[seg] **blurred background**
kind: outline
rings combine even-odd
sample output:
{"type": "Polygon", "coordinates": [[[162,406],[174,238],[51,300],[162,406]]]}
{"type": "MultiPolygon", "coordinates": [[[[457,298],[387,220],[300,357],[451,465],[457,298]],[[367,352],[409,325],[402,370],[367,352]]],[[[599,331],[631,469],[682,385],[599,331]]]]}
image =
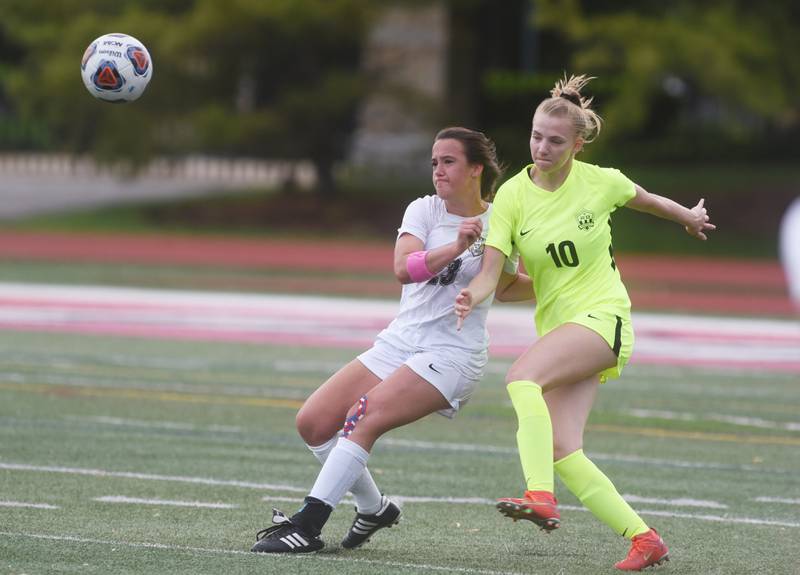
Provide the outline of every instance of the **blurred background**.
{"type": "Polygon", "coordinates": [[[647,189],[691,206],[703,196],[718,230],[705,244],[694,241],[675,225],[625,210],[617,211],[613,231],[623,273],[637,307],[781,316],[793,313],[777,254],[780,219],[798,193],[800,130],[800,10],[794,2],[779,0],[760,5],[742,1],[568,0],[228,0],[2,0],[0,14],[0,279],[269,291],[320,291],[394,297],[400,292],[391,275],[391,246],[406,203],[431,191],[429,161],[431,140],[440,127],[457,124],[482,130],[494,139],[510,175],[529,162],[528,140],[532,111],[564,73],[596,76],[589,89],[606,124],[600,138],[580,155],[584,161],[617,167],[647,189]],[[142,40],[153,58],[154,76],[145,94],[133,104],[109,105],[90,97],[80,80],[79,65],[84,49],[95,37],[120,31],[142,40]],[[334,249],[361,250],[345,266],[330,266],[334,249]]]}

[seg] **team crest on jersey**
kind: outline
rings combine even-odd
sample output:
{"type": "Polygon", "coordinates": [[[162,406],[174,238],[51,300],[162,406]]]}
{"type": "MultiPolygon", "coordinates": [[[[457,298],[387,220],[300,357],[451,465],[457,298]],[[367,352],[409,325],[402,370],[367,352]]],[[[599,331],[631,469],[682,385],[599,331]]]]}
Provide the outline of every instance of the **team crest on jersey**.
{"type": "Polygon", "coordinates": [[[474,256],[477,257],[481,256],[484,252],[485,244],[485,238],[480,237],[468,248],[470,253],[474,256]]]}
{"type": "Polygon", "coordinates": [[[577,215],[578,229],[581,230],[587,231],[593,228],[595,224],[595,218],[594,213],[589,210],[585,209],[577,215]]]}

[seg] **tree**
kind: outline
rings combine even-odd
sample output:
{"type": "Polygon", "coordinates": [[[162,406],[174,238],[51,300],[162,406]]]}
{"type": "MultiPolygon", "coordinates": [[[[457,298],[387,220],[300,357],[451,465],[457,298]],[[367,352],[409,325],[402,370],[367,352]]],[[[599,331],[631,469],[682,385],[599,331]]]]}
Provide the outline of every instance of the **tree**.
{"type": "Polygon", "coordinates": [[[536,23],[541,29],[558,32],[572,49],[570,71],[587,72],[614,81],[602,105],[610,139],[640,135],[643,130],[661,136],[677,133],[684,135],[712,131],[733,141],[762,136],[797,132],[800,118],[800,62],[792,56],[798,52],[796,7],[786,1],[756,4],[735,0],[719,0],[705,3],[682,0],[664,3],[653,1],[581,2],[577,0],[536,0],[536,23]]]}

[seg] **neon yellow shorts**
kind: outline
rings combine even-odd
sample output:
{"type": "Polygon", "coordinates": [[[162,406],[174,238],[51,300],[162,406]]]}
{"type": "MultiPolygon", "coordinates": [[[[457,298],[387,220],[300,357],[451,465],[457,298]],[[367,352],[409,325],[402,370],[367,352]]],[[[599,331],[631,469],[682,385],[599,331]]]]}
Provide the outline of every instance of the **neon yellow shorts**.
{"type": "Polygon", "coordinates": [[[621,315],[617,312],[599,309],[594,311],[581,313],[568,320],[569,323],[576,323],[592,330],[599,334],[608,344],[617,357],[617,365],[600,372],[600,380],[602,384],[609,378],[619,378],[624,366],[628,363],[633,349],[634,339],[634,333],[629,314],[621,315]]]}

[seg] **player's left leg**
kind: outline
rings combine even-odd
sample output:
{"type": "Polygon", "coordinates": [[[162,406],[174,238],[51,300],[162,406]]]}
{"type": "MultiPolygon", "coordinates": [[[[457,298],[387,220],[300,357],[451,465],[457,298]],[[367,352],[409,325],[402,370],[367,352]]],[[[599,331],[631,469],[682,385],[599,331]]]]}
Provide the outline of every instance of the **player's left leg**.
{"type": "Polygon", "coordinates": [[[375,387],[349,410],[345,427],[345,436],[340,439],[325,463],[311,492],[312,496],[332,506],[336,505],[349,487],[346,476],[356,472],[356,468],[365,465],[374,442],[384,433],[392,429],[408,424],[436,411],[449,408],[450,404],[441,392],[404,364],[375,387]],[[352,465],[341,466],[336,462],[340,459],[355,460],[360,463],[348,472],[352,465]]]}
{"type": "Polygon", "coordinates": [[[632,540],[633,544],[627,560],[616,564],[619,569],[638,569],[668,560],[668,549],[656,532],[650,528],[620,495],[613,484],[603,473],[583,452],[583,436],[586,423],[599,387],[599,376],[593,376],[575,384],[559,387],[546,394],[545,399],[552,419],[554,441],[555,471],[570,491],[598,518],[619,534],[632,540]]]}

